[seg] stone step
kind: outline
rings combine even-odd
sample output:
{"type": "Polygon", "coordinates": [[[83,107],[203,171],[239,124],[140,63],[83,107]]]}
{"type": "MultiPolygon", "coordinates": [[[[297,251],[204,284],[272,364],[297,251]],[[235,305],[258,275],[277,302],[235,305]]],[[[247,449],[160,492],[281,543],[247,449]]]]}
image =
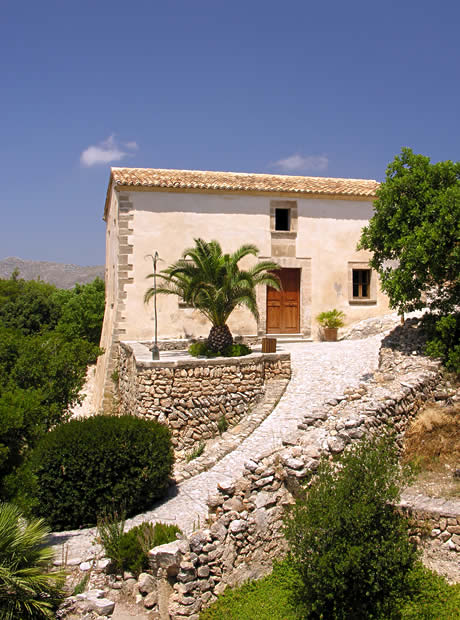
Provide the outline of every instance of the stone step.
{"type": "Polygon", "coordinates": [[[267,334],[266,337],[271,338],[276,338],[277,342],[281,344],[284,343],[290,343],[303,342],[301,343],[313,342],[313,340],[304,336],[303,334],[299,333],[295,333],[291,334],[267,334]]]}

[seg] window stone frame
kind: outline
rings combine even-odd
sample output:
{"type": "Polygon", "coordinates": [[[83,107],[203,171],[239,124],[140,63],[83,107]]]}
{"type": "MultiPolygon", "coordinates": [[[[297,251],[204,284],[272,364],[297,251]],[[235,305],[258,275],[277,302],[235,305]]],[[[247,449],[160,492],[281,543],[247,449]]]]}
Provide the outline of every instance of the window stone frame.
{"type": "Polygon", "coordinates": [[[377,305],[377,284],[378,278],[376,272],[370,267],[368,262],[364,261],[348,261],[348,301],[349,305],[377,305]],[[370,271],[370,275],[369,298],[359,298],[353,297],[353,270],[366,270],[370,271]]]}

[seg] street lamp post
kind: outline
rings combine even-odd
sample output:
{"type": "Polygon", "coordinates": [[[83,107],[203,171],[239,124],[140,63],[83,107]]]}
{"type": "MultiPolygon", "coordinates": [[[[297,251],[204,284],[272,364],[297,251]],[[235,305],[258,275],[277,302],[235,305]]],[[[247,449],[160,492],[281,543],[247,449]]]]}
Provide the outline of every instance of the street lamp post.
{"type": "Polygon", "coordinates": [[[160,356],[159,349],[157,343],[157,322],[158,324],[157,315],[157,295],[156,280],[157,262],[159,258],[159,255],[157,251],[155,251],[154,256],[150,255],[152,259],[153,263],[154,292],[154,306],[155,328],[154,344],[151,350],[152,356],[152,360],[159,360],[160,356]]]}

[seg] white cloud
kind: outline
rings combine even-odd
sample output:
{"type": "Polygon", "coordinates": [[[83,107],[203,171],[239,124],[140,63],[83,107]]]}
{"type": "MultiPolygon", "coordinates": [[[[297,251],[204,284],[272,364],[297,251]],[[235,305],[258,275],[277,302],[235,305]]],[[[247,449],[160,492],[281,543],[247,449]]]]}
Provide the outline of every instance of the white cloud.
{"type": "Polygon", "coordinates": [[[319,172],[327,170],[329,161],[327,155],[309,156],[303,156],[299,154],[294,154],[286,158],[278,160],[272,166],[282,172],[300,173],[311,172],[319,172]]]}
{"type": "Polygon", "coordinates": [[[115,135],[113,134],[105,140],[96,145],[91,145],[82,152],[80,157],[80,161],[83,166],[89,167],[100,164],[106,164],[119,161],[123,158],[130,155],[129,151],[137,150],[138,146],[137,143],[133,141],[119,144],[115,139],[115,135]]]}

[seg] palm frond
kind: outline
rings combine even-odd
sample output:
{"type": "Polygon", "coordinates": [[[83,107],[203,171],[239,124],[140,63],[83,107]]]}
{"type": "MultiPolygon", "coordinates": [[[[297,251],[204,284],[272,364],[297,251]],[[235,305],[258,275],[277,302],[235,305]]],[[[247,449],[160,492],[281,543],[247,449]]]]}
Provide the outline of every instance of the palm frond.
{"type": "MultiPolygon", "coordinates": [[[[280,268],[274,261],[262,261],[246,270],[240,268],[238,264],[244,256],[257,256],[258,250],[254,244],[244,244],[232,254],[223,254],[221,246],[216,240],[207,242],[200,238],[195,238],[195,247],[186,249],[179,260],[169,266],[158,274],[161,283],[157,288],[157,294],[172,294],[178,296],[203,314],[215,326],[223,326],[235,308],[239,306],[246,307],[257,320],[259,316],[255,291],[257,285],[266,284],[279,290],[280,284],[279,277],[270,272],[280,268]]],[[[145,302],[149,301],[154,293],[154,289],[149,287],[144,297],[145,302]]]]}
{"type": "Polygon", "coordinates": [[[65,576],[63,572],[47,573],[46,568],[53,555],[51,548],[47,547],[44,543],[48,534],[48,529],[42,519],[29,521],[23,518],[18,508],[7,503],[0,503],[0,618],[21,618],[25,620],[39,618],[55,618],[54,610],[62,597],[62,588],[65,576]]]}

